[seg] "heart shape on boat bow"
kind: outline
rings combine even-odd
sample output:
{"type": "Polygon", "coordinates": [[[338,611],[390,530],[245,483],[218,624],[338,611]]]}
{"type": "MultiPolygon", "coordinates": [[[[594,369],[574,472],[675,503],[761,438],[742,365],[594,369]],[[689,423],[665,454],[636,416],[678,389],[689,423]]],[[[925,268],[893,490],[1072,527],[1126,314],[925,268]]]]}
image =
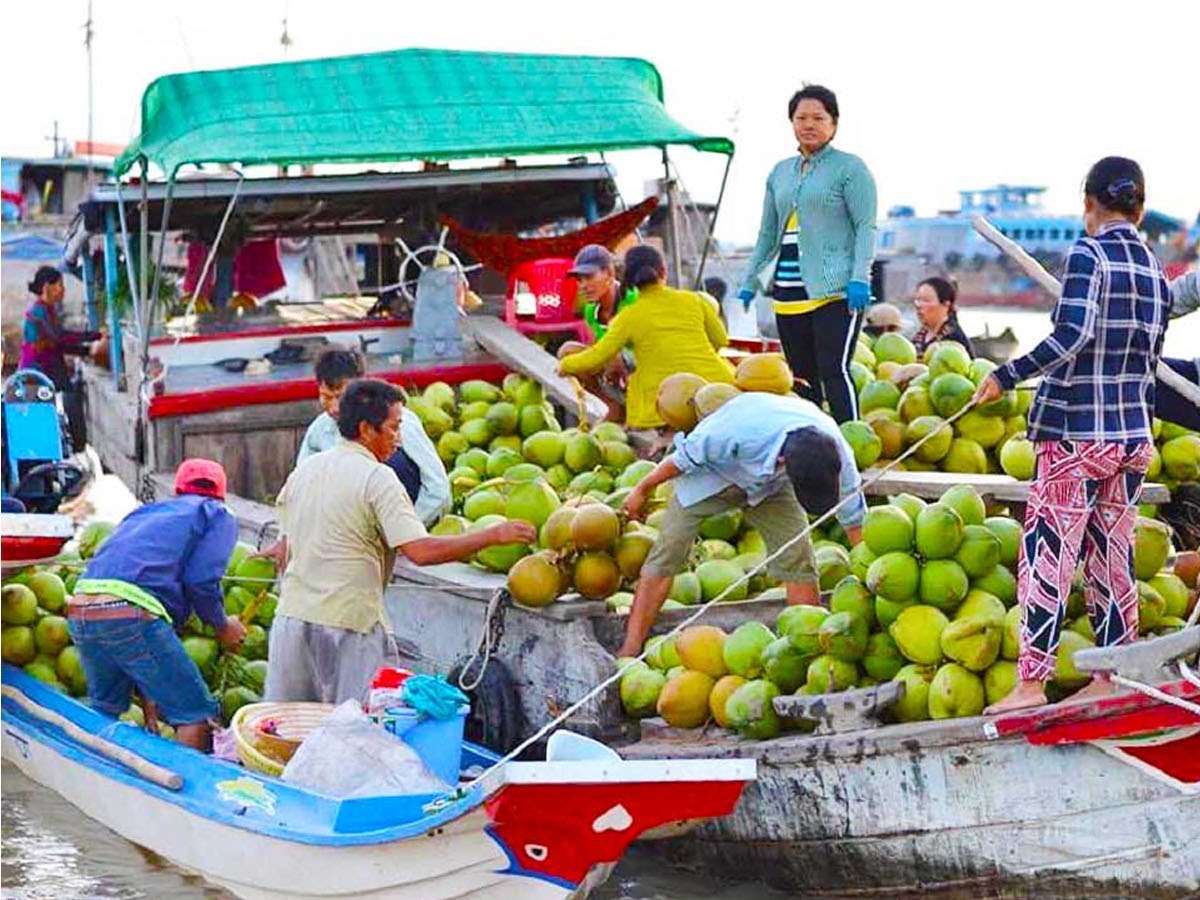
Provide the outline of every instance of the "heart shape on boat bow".
{"type": "Polygon", "coordinates": [[[633,823],[632,817],[622,804],[616,804],[595,819],[592,826],[594,832],[599,833],[610,830],[617,831],[624,831],[631,827],[633,823]]]}

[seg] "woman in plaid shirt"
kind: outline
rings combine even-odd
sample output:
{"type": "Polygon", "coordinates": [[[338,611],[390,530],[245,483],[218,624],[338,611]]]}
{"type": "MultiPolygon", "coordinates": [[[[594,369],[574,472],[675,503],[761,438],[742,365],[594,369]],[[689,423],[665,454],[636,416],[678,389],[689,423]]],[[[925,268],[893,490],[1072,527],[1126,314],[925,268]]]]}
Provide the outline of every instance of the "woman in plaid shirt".
{"type": "MultiPolygon", "coordinates": [[[[1062,295],[1054,309],[1052,334],[1029,353],[998,369],[981,384],[974,401],[988,402],[1027,378],[1042,376],[1028,419],[1028,436],[1037,446],[1037,474],[1030,488],[1018,569],[1018,592],[1022,611],[1018,684],[1009,695],[984,711],[994,713],[1046,704],[1045,683],[1054,676],[1056,655],[1072,580],[1082,550],[1088,613],[1098,646],[1117,645],[1136,639],[1138,628],[1138,594],[1132,566],[1132,544],[1141,484],[1151,457],[1155,375],[1171,304],[1170,287],[1161,266],[1137,233],[1145,202],[1144,176],[1136,161],[1108,156],[1092,166],[1085,184],[1085,237],[1073,246],[1067,260],[1062,295]]],[[[1108,680],[1097,678],[1076,697],[1093,697],[1114,691],[1108,680]]]]}

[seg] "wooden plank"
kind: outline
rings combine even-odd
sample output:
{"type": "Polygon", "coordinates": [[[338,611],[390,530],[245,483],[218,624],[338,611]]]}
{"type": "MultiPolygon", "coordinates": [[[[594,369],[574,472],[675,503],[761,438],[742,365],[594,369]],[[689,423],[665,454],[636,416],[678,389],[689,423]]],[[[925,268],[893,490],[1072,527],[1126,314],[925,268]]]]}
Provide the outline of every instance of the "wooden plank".
{"type": "MultiPolygon", "coordinates": [[[[997,474],[978,475],[961,473],[894,471],[879,475],[875,470],[869,469],[862,473],[864,482],[879,478],[865,488],[865,493],[871,496],[890,496],[900,493],[909,493],[924,499],[935,499],[952,486],[963,484],[972,486],[981,494],[998,501],[1024,503],[1028,500],[1030,482],[1019,481],[1007,475],[997,474]]],[[[1144,483],[1140,503],[1159,504],[1169,502],[1170,494],[1166,486],[1156,483],[1144,483]]]]}
{"type": "Polygon", "coordinates": [[[108,759],[124,765],[140,777],[168,790],[177,791],[183,787],[183,777],[173,770],[150,761],[135,752],[87,731],[65,717],[54,711],[41,706],[10,685],[4,685],[0,689],[5,697],[13,701],[32,717],[55,726],[62,730],[67,737],[108,759]]]}
{"type": "MultiPolygon", "coordinates": [[[[464,325],[464,333],[507,366],[540,382],[549,396],[569,410],[578,409],[578,401],[573,381],[557,375],[557,360],[539,346],[494,316],[467,316],[464,325]]],[[[602,422],[608,414],[608,407],[601,399],[585,390],[584,401],[588,420],[594,423],[602,422]]]]}

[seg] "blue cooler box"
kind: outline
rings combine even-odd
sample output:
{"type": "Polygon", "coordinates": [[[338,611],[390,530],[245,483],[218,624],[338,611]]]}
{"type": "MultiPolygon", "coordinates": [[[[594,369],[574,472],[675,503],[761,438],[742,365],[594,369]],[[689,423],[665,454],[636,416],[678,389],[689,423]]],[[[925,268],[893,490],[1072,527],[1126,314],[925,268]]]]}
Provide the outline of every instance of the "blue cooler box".
{"type": "Polygon", "coordinates": [[[452,786],[458,785],[461,765],[465,719],[470,710],[469,705],[461,705],[457,714],[449,719],[421,718],[418,712],[408,707],[388,707],[383,718],[385,729],[397,736],[414,749],[428,768],[443,781],[452,786]]]}

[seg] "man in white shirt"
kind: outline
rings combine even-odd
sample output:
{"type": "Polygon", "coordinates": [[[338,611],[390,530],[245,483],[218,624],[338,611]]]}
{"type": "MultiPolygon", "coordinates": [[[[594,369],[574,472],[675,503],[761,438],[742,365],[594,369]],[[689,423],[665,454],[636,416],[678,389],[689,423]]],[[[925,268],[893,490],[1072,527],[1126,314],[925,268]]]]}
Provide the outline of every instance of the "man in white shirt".
{"type": "Polygon", "coordinates": [[[339,441],[330,449],[313,455],[294,470],[276,498],[282,539],[264,554],[274,558],[282,572],[279,603],[271,633],[265,695],[269,700],[339,702],[349,698],[361,699],[379,666],[397,659],[384,604],[384,590],[390,581],[397,552],[418,566],[468,559],[484,547],[509,543],[534,543],[538,531],[526,522],[510,521],[460,535],[428,536],[407,494],[384,461],[391,457],[401,439],[402,396],[396,388],[380,380],[360,379],[349,384],[339,406],[339,441]]]}

